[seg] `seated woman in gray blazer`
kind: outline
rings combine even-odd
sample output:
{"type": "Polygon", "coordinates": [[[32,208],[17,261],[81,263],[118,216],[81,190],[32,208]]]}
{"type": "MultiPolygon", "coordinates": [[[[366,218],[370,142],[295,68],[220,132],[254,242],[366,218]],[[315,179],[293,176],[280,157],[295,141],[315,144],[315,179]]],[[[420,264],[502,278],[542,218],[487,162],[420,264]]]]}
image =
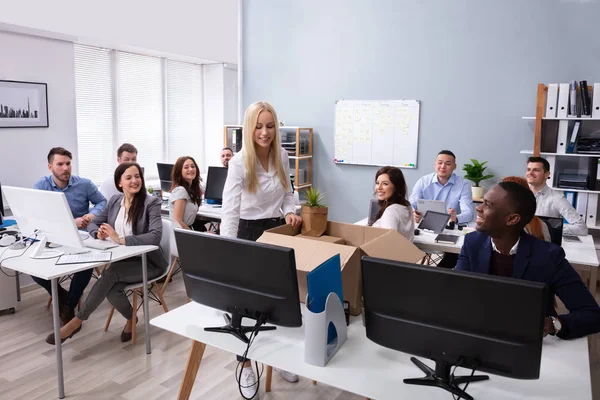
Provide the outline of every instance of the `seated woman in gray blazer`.
{"type": "MultiPolygon", "coordinates": [[[[162,235],[161,202],[158,198],[147,195],[141,168],[137,163],[122,163],[116,168],[114,178],[116,187],[124,194],[113,196],[105,207],[87,227],[91,235],[96,238],[110,240],[125,246],[146,245],[160,245],[162,235]]],[[[106,298],[128,321],[121,335],[121,341],[126,342],[130,340],[135,315],[131,305],[123,290],[129,284],[142,282],[141,258],[136,257],[112,263],[102,274],[91,290],[83,306],[76,316],[60,329],[61,342],[71,337],[81,329],[82,322],[88,319],[90,315],[106,298]]],[[[147,254],[148,280],[153,279],[161,275],[168,266],[159,249],[147,254]]],[[[51,344],[56,343],[53,332],[45,340],[51,344]]]]}

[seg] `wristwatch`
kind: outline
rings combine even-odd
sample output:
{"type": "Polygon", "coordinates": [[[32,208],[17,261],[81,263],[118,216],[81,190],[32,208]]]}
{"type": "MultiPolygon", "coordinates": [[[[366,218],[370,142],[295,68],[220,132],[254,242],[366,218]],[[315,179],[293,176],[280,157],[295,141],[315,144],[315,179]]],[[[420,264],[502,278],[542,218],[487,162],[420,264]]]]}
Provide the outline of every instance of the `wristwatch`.
{"type": "Polygon", "coordinates": [[[551,334],[554,335],[555,335],[559,333],[562,328],[562,325],[559,319],[552,316],[551,317],[552,322],[555,332],[551,334]]]}

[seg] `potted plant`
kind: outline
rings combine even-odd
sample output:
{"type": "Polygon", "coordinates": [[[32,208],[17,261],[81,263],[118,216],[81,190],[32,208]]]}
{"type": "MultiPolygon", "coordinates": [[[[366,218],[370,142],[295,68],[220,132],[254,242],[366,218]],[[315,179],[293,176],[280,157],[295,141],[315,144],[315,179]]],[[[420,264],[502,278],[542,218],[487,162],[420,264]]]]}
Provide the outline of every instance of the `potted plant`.
{"type": "Polygon", "coordinates": [[[307,236],[318,237],[322,235],[325,231],[327,226],[328,212],[328,208],[323,201],[323,194],[317,189],[310,187],[306,193],[306,201],[301,208],[301,216],[303,221],[301,231],[302,234],[307,236]]]}
{"type": "Polygon", "coordinates": [[[463,170],[466,172],[465,179],[472,181],[475,184],[472,188],[472,197],[475,199],[481,199],[483,196],[483,187],[479,187],[479,183],[484,180],[489,179],[495,176],[491,174],[484,175],[484,173],[487,168],[485,165],[488,161],[480,162],[475,159],[471,159],[472,164],[468,164],[468,163],[463,166],[463,170]]]}

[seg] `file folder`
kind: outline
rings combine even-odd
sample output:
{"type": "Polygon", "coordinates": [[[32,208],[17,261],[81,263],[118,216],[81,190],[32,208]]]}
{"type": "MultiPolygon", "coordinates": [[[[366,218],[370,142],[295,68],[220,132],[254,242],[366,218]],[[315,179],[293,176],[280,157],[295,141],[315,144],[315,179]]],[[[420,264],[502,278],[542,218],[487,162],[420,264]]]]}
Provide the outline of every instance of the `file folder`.
{"type": "MultiPolygon", "coordinates": [[[[330,293],[334,293],[338,295],[341,304],[344,305],[343,301],[342,279],[340,255],[336,254],[313,270],[307,274],[307,308],[314,313],[324,312],[327,299],[330,293]]],[[[328,328],[328,338],[327,343],[330,343],[337,337],[335,327],[331,323],[328,328]]]]}
{"type": "Polygon", "coordinates": [[[556,118],[556,111],[558,100],[558,92],[559,84],[549,84],[548,89],[546,105],[546,115],[545,113],[546,118],[556,118]]]}
{"type": "Polygon", "coordinates": [[[568,113],[569,93],[569,83],[561,83],[559,86],[558,99],[557,114],[557,118],[566,118],[568,113]]]}
{"type": "Polygon", "coordinates": [[[600,83],[594,83],[593,87],[593,91],[592,96],[593,94],[592,107],[592,118],[599,118],[600,120],[600,83]]]}

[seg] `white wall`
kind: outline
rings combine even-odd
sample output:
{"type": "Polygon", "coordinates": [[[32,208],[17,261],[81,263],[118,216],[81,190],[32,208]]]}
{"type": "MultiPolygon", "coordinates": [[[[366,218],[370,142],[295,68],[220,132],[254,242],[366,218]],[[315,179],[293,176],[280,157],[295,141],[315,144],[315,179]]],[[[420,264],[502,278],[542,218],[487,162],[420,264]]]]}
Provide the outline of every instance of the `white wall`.
{"type": "Polygon", "coordinates": [[[14,185],[30,187],[42,176],[48,173],[46,156],[50,148],[57,146],[65,147],[73,153],[75,160],[77,151],[75,104],[74,63],[73,43],[8,33],[0,31],[0,80],[16,80],[47,83],[49,128],[0,128],[0,182],[4,185],[14,185]]]}
{"type": "Polygon", "coordinates": [[[74,36],[81,39],[88,44],[97,44],[113,48],[126,45],[193,57],[224,62],[237,63],[237,20],[238,0],[176,0],[164,3],[154,0],[129,0],[125,1],[109,0],[94,3],[74,0],[30,0],[25,3],[14,1],[3,1],[0,13],[0,22],[74,36]]]}

